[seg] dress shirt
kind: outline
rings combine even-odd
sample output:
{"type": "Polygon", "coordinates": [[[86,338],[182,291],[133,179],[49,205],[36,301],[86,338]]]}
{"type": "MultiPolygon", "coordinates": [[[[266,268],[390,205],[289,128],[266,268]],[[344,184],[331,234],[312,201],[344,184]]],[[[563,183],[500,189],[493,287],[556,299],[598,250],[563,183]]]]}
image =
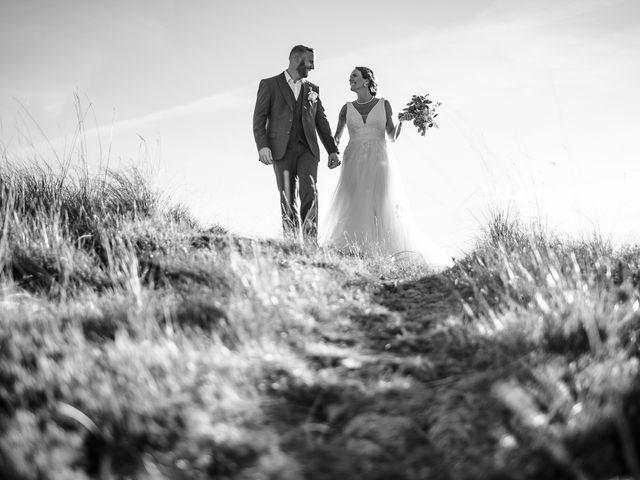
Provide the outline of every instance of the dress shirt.
{"type": "Polygon", "coordinates": [[[301,89],[302,81],[300,78],[298,81],[294,81],[287,70],[284,72],[286,80],[294,95],[294,98],[297,100],[299,96],[301,89]]]}

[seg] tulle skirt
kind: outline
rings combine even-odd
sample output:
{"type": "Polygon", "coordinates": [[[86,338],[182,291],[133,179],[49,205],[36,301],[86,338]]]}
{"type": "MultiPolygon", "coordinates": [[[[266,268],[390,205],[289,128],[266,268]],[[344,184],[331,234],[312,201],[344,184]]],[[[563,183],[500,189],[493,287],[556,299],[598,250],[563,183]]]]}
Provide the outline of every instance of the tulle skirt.
{"type": "Polygon", "coordinates": [[[435,265],[442,265],[443,258],[417,228],[404,191],[395,160],[385,140],[385,139],[350,140],[345,150],[338,183],[324,220],[321,224],[321,241],[346,253],[354,253],[403,257],[411,257],[435,265]]]}

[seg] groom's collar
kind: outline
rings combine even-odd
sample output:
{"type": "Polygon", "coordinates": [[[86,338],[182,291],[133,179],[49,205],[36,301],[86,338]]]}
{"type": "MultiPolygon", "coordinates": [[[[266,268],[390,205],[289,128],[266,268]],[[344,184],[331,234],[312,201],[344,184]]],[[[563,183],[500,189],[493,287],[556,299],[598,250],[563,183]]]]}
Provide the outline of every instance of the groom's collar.
{"type": "Polygon", "coordinates": [[[284,70],[285,79],[287,82],[298,83],[298,82],[303,83],[303,79],[299,79],[297,82],[293,80],[287,69],[284,70]]]}

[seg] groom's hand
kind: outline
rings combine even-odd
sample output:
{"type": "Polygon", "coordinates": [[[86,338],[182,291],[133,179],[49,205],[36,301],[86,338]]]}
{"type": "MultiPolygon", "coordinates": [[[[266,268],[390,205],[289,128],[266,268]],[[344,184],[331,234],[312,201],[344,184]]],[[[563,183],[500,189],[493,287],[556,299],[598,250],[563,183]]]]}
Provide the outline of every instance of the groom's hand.
{"type": "Polygon", "coordinates": [[[331,154],[329,154],[328,164],[328,168],[332,169],[338,167],[341,163],[341,162],[336,152],[331,154]]]}
{"type": "Polygon", "coordinates": [[[259,150],[259,161],[264,164],[267,165],[271,165],[273,162],[272,153],[269,147],[264,147],[259,150]]]}

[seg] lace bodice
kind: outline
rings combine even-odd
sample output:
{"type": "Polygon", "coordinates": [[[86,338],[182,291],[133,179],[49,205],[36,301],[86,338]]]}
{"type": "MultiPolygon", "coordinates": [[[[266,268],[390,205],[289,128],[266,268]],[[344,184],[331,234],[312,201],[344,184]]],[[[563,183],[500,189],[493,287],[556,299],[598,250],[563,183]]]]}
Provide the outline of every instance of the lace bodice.
{"type": "Polygon", "coordinates": [[[349,136],[351,141],[370,140],[378,140],[386,143],[386,112],[384,106],[384,98],[379,98],[377,102],[368,114],[365,122],[360,114],[356,109],[351,102],[347,102],[347,125],[349,136]]]}

